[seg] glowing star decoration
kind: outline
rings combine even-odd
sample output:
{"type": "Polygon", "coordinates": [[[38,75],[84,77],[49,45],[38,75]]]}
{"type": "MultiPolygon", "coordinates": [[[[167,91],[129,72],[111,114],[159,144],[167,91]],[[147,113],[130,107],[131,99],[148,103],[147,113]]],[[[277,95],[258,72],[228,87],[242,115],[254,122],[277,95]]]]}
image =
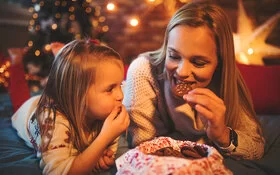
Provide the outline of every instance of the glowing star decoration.
{"type": "Polygon", "coordinates": [[[236,58],[239,63],[245,64],[264,65],[263,59],[264,57],[277,58],[279,59],[280,55],[280,48],[266,43],[265,41],[268,36],[276,25],[280,16],[280,12],[279,12],[273,16],[262,25],[253,30],[253,26],[246,13],[241,0],[239,0],[238,3],[239,10],[237,34],[233,34],[234,40],[236,58]]]}

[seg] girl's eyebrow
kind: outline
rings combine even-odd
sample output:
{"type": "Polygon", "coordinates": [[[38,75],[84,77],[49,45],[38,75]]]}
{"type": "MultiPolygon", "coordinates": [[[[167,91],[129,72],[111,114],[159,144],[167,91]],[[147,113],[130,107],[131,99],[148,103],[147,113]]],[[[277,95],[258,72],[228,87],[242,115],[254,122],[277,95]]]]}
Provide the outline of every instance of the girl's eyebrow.
{"type": "Polygon", "coordinates": [[[110,83],[106,85],[106,88],[114,88],[118,86],[118,83],[110,83]]]}
{"type": "Polygon", "coordinates": [[[117,86],[113,83],[109,83],[111,84],[106,84],[103,86],[107,89],[108,88],[114,88],[112,87],[117,86]]]}

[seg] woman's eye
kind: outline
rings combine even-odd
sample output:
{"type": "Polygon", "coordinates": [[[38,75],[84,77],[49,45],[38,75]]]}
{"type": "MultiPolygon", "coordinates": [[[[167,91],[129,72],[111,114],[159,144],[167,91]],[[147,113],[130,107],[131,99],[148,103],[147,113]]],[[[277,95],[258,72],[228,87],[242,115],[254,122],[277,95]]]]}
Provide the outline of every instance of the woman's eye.
{"type": "Polygon", "coordinates": [[[180,57],[176,55],[169,54],[169,58],[174,59],[172,60],[176,60],[180,59],[180,57]]]}
{"type": "Polygon", "coordinates": [[[207,62],[203,60],[193,60],[192,63],[197,67],[203,67],[206,63],[207,65],[207,62]]]}

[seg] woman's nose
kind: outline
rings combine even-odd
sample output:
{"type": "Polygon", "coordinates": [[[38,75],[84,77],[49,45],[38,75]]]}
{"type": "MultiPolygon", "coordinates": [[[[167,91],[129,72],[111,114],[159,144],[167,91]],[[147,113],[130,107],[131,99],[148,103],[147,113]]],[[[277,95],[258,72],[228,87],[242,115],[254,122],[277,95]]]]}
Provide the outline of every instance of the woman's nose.
{"type": "Polygon", "coordinates": [[[190,76],[190,75],[192,71],[192,69],[191,71],[192,67],[190,63],[186,60],[182,60],[178,66],[176,72],[178,76],[182,77],[186,77],[190,76]]]}

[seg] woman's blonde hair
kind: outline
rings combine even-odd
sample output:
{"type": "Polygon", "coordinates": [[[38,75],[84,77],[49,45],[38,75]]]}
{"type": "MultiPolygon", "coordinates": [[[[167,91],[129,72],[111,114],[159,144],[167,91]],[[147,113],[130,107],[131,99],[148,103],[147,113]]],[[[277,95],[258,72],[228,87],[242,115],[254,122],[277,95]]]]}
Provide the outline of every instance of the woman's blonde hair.
{"type": "Polygon", "coordinates": [[[257,122],[261,134],[261,129],[254,110],[250,94],[240,73],[236,66],[232,31],[226,14],[220,7],[212,3],[204,1],[195,1],[182,6],[172,17],[166,29],[164,40],[162,47],[156,51],[147,53],[150,57],[150,61],[159,79],[163,77],[164,73],[164,65],[166,54],[168,38],[170,31],[175,27],[179,25],[186,25],[192,27],[196,27],[207,26],[213,33],[215,37],[217,48],[218,66],[213,77],[217,77],[219,82],[217,95],[224,100],[227,109],[226,112],[226,124],[233,128],[237,128],[238,120],[242,120],[244,113],[257,122]]]}
{"type": "MultiPolygon", "coordinates": [[[[42,145],[41,147],[42,151],[46,150],[51,139],[52,135],[48,134],[54,129],[55,114],[58,112],[65,116],[69,122],[70,126],[70,139],[75,147],[81,152],[89,145],[88,141],[84,136],[85,118],[88,106],[86,99],[87,92],[89,88],[95,80],[96,66],[103,61],[110,61],[115,59],[123,61],[119,54],[110,47],[100,45],[93,41],[89,40],[74,40],[63,47],[55,58],[49,76],[47,84],[43,92],[36,111],[36,117],[39,122],[42,140],[42,145]],[[45,109],[49,109],[48,115],[42,115],[42,113],[46,112],[45,109]],[[53,110],[53,112],[49,111],[53,110]]],[[[103,121],[96,122],[96,131],[100,130],[103,121]]]]}

